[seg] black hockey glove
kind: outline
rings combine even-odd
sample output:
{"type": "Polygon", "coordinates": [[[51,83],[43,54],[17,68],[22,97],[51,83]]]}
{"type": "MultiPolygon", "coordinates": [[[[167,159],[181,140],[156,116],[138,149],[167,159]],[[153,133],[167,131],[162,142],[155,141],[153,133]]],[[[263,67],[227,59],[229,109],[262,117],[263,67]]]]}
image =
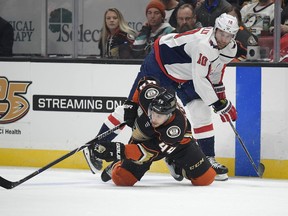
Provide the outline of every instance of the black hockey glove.
{"type": "Polygon", "coordinates": [[[127,125],[132,128],[134,124],[135,120],[137,116],[137,114],[138,104],[129,100],[126,100],[124,103],[124,121],[126,121],[127,125]]]}
{"type": "Polygon", "coordinates": [[[123,143],[119,142],[114,142],[102,141],[96,144],[95,145],[95,150],[94,152],[96,157],[106,160],[107,162],[124,159],[125,157],[125,152],[124,154],[125,149],[125,145],[123,143]]]}

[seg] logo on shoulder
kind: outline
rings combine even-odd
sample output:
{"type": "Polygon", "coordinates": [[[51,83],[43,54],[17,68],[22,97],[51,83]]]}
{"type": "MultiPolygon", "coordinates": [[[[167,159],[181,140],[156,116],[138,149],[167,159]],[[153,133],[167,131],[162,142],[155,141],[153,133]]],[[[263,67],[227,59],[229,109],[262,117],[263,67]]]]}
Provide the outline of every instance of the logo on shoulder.
{"type": "Polygon", "coordinates": [[[149,88],[145,93],[145,95],[144,95],[146,99],[150,100],[154,98],[159,94],[159,90],[155,88],[149,88]]]}
{"type": "Polygon", "coordinates": [[[174,138],[178,137],[181,133],[181,129],[177,126],[174,125],[174,126],[169,127],[166,132],[167,136],[171,138],[174,138]]]}

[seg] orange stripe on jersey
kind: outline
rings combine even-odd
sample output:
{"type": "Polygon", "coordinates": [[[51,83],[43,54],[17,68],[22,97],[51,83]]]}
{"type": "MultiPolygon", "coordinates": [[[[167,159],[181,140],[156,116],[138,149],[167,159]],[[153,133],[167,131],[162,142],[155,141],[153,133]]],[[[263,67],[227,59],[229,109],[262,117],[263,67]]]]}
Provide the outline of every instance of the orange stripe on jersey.
{"type": "Polygon", "coordinates": [[[138,103],[139,99],[139,90],[137,90],[139,89],[135,90],[134,94],[133,92],[132,100],[133,102],[138,103]]]}
{"type": "Polygon", "coordinates": [[[192,184],[196,186],[207,186],[209,185],[214,181],[216,174],[215,170],[211,167],[205,172],[205,173],[197,178],[193,179],[191,179],[192,184]]]}
{"type": "Polygon", "coordinates": [[[175,113],[162,125],[168,125],[169,124],[175,119],[176,115],[175,113]]]}
{"type": "Polygon", "coordinates": [[[180,144],[188,144],[191,140],[191,138],[190,137],[186,137],[185,139],[185,137],[181,140],[180,144]]]}
{"type": "Polygon", "coordinates": [[[204,127],[195,128],[193,129],[195,134],[203,133],[206,132],[211,131],[215,128],[213,128],[213,124],[209,124],[211,125],[202,126],[204,127]]]}
{"type": "Polygon", "coordinates": [[[136,144],[127,144],[129,145],[125,145],[125,155],[127,159],[131,159],[137,161],[144,155],[142,153],[136,144]]]}
{"type": "Polygon", "coordinates": [[[114,165],[112,172],[112,181],[113,181],[115,185],[120,186],[132,186],[138,181],[134,175],[130,172],[123,168],[122,168],[120,163],[118,163],[114,165]]]}

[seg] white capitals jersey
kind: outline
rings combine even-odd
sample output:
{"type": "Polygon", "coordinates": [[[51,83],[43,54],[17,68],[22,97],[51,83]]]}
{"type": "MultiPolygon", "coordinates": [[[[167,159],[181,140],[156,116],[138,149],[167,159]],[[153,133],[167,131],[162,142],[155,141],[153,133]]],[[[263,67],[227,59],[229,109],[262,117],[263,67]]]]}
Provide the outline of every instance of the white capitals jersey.
{"type": "Polygon", "coordinates": [[[260,36],[261,32],[263,29],[263,24],[264,17],[269,17],[269,21],[268,25],[270,26],[271,23],[274,18],[274,9],[275,5],[274,2],[273,2],[266,6],[259,6],[258,2],[254,3],[253,3],[245,5],[241,10],[242,20],[244,24],[248,29],[252,33],[257,36],[260,36]]]}
{"type": "Polygon", "coordinates": [[[223,77],[226,64],[232,61],[236,54],[237,50],[237,45],[233,38],[226,47],[220,50],[218,49],[216,40],[214,35],[214,31],[212,27],[205,27],[178,34],[170,34],[163,36],[154,43],[154,47],[156,60],[162,71],[171,79],[177,82],[184,82],[188,80],[192,80],[197,93],[208,106],[218,100],[217,96],[212,85],[221,83],[223,77]]]}

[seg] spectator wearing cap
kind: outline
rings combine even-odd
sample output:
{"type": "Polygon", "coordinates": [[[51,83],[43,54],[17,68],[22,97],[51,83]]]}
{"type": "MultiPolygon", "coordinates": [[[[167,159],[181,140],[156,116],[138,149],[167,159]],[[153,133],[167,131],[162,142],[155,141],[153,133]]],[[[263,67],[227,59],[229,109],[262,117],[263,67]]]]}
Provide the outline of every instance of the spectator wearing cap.
{"type": "Polygon", "coordinates": [[[134,58],[141,59],[145,58],[145,57],[150,51],[153,46],[155,40],[159,37],[167,34],[173,32],[174,28],[168,23],[164,22],[165,16],[165,7],[163,3],[161,1],[157,0],[151,0],[153,1],[149,2],[146,8],[146,14],[147,22],[143,25],[141,30],[140,31],[133,44],[132,51],[133,49],[132,54],[134,58]]]}

